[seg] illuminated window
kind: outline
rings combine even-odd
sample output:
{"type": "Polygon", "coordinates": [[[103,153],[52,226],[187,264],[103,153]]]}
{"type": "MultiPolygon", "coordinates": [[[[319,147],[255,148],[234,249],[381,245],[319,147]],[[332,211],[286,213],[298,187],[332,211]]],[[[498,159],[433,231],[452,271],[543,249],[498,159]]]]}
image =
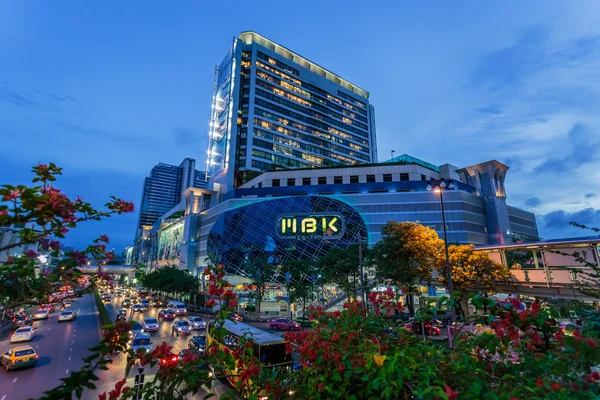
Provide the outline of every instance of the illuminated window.
{"type": "Polygon", "coordinates": [[[352,124],[352,120],[348,118],[344,117],[342,117],[342,121],[349,124],[352,124]]]}

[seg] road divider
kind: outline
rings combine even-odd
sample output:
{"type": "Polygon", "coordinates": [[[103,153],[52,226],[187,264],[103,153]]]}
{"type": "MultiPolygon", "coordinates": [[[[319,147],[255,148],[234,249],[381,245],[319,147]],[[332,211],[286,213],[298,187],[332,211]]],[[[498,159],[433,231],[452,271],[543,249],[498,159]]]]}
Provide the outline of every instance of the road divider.
{"type": "Polygon", "coordinates": [[[103,326],[106,325],[112,324],[113,322],[109,315],[105,305],[102,301],[98,292],[94,290],[94,299],[99,313],[100,319],[100,321],[103,326]]]}

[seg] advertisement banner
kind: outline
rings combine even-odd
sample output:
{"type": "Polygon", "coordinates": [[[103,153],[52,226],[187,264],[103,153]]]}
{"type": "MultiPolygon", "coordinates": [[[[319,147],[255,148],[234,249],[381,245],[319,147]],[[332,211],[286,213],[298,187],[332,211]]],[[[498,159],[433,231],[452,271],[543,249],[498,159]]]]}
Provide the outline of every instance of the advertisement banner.
{"type": "Polygon", "coordinates": [[[158,253],[157,257],[159,266],[179,265],[180,254],[184,230],[184,223],[183,221],[168,227],[160,232],[159,240],[158,253]]]}

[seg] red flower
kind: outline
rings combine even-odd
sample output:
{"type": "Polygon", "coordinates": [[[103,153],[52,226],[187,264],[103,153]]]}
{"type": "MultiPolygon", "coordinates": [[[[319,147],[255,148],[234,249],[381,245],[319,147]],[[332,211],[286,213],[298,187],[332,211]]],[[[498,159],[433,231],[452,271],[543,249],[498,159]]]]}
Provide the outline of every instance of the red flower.
{"type": "Polygon", "coordinates": [[[101,394],[98,396],[99,400],[105,400],[107,399],[107,395],[108,394],[105,393],[101,394]]]}
{"type": "Polygon", "coordinates": [[[212,306],[216,305],[216,303],[214,299],[211,298],[206,301],[206,307],[214,307],[212,306]]]}
{"type": "Polygon", "coordinates": [[[207,268],[205,268],[203,272],[204,275],[208,275],[210,274],[210,270],[207,268]]]}
{"type": "Polygon", "coordinates": [[[325,386],[322,382],[319,382],[318,385],[318,390],[320,391],[324,390],[325,386]]]}
{"type": "Polygon", "coordinates": [[[533,302],[531,308],[531,315],[536,316],[539,312],[540,308],[540,304],[537,302],[533,302]]]}
{"type": "Polygon", "coordinates": [[[516,298],[510,297],[508,300],[514,309],[519,310],[521,306],[521,302],[516,298]]]}
{"type": "Polygon", "coordinates": [[[30,249],[26,252],[25,256],[29,258],[34,258],[38,257],[38,253],[35,251],[31,249],[30,249]]]}
{"type": "Polygon", "coordinates": [[[538,387],[545,388],[545,386],[543,382],[541,377],[539,375],[536,380],[536,384],[538,387]]]}
{"type": "Polygon", "coordinates": [[[550,388],[555,391],[559,391],[561,389],[561,385],[557,382],[553,382],[552,384],[551,382],[550,388]]]}
{"type": "Polygon", "coordinates": [[[237,300],[233,299],[234,300],[230,300],[229,305],[232,307],[236,307],[238,304],[237,300]]]}
{"type": "Polygon", "coordinates": [[[166,342],[163,341],[161,345],[154,349],[154,351],[150,354],[153,359],[158,357],[163,356],[169,355],[172,349],[172,346],[168,346],[166,342]]]}
{"type": "Polygon", "coordinates": [[[99,241],[106,242],[104,243],[109,243],[109,237],[108,239],[107,235],[101,235],[99,239],[99,241]]]}
{"type": "Polygon", "coordinates": [[[2,210],[0,210],[0,217],[5,216],[9,215],[8,214],[8,210],[4,209],[2,210]]]}
{"type": "Polygon", "coordinates": [[[19,190],[15,189],[11,191],[10,191],[2,197],[4,201],[14,200],[18,199],[21,193],[19,190]]]}
{"type": "Polygon", "coordinates": [[[446,384],[444,384],[445,391],[447,396],[448,400],[454,400],[458,399],[459,391],[455,391],[446,384]]]}

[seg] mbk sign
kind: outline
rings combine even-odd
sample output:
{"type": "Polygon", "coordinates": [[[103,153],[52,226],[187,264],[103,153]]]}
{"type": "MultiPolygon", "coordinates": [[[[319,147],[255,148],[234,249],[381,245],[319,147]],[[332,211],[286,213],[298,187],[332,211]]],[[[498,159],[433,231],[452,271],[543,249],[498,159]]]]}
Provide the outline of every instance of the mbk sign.
{"type": "Polygon", "coordinates": [[[342,216],[337,214],[310,214],[304,215],[282,216],[278,218],[277,231],[277,235],[281,238],[316,238],[328,238],[332,239],[341,237],[344,232],[344,221],[342,216]]]}

